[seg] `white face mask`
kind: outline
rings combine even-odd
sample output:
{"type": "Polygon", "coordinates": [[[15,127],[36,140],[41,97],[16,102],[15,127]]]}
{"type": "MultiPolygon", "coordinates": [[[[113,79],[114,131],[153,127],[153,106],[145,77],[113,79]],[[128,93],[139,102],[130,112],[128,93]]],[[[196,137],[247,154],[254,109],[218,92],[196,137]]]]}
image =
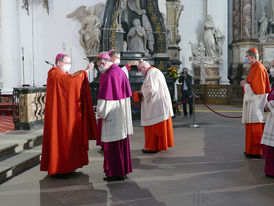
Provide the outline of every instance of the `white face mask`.
{"type": "Polygon", "coordinates": [[[106,71],[102,66],[99,66],[98,68],[100,72],[100,73],[104,74],[106,71]]]}
{"type": "Polygon", "coordinates": [[[271,75],[274,76],[274,67],[271,67],[270,72],[271,75]]]}
{"type": "Polygon", "coordinates": [[[120,65],[120,59],[115,59],[114,62],[114,64],[120,65]]]}
{"type": "Polygon", "coordinates": [[[71,64],[65,64],[62,69],[64,72],[69,72],[71,68],[71,64]]]}

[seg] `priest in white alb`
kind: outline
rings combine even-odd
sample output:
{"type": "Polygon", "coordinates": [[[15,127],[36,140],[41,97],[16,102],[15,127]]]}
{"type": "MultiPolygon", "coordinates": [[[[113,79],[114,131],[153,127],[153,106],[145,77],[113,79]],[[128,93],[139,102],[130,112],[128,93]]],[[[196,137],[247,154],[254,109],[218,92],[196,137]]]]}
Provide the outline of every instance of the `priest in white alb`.
{"type": "Polygon", "coordinates": [[[142,151],[145,153],[154,153],[158,152],[162,150],[166,150],[170,147],[174,147],[174,140],[172,120],[173,112],[171,98],[167,84],[165,78],[163,74],[160,70],[156,68],[151,66],[147,61],[141,61],[138,65],[138,70],[146,77],[139,92],[142,99],[141,104],[141,125],[144,126],[145,134],[145,145],[142,151]]]}

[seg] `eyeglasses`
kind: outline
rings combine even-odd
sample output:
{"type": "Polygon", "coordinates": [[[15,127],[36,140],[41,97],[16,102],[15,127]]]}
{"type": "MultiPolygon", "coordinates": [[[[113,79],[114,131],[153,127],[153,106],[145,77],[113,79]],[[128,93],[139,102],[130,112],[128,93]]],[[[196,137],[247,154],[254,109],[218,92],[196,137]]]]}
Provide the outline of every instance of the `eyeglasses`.
{"type": "Polygon", "coordinates": [[[61,62],[68,65],[71,65],[71,62],[61,62]]]}

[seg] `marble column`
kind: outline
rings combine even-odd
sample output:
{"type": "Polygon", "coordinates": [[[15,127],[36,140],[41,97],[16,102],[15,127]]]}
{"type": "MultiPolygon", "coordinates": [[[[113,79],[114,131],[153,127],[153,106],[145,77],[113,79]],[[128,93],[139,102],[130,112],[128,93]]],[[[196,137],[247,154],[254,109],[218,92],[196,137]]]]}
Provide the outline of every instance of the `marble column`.
{"type": "Polygon", "coordinates": [[[235,41],[239,41],[241,38],[240,33],[241,35],[241,0],[234,0],[233,3],[233,40],[235,41]]]}
{"type": "Polygon", "coordinates": [[[249,68],[249,65],[244,62],[245,52],[250,48],[254,47],[259,48],[258,34],[257,21],[257,11],[256,0],[233,0],[233,32],[232,53],[232,66],[230,74],[230,77],[232,84],[238,84],[241,79],[245,78],[249,68]]]}
{"type": "Polygon", "coordinates": [[[258,41],[257,17],[257,15],[256,0],[234,0],[233,3],[233,40],[236,41],[245,41],[249,40],[252,41],[258,41]]]}

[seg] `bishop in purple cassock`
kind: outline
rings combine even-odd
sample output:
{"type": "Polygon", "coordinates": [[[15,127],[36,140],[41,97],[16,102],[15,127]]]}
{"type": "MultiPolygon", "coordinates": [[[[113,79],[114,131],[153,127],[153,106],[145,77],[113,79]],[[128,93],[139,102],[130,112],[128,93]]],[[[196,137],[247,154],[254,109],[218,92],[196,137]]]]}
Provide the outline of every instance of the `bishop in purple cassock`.
{"type": "Polygon", "coordinates": [[[129,139],[129,135],[133,133],[130,98],[132,94],[128,78],[122,69],[117,65],[112,63],[111,59],[107,53],[101,53],[97,58],[97,63],[99,71],[104,74],[103,80],[100,84],[100,87],[98,95],[97,110],[97,116],[102,119],[101,141],[104,143],[104,171],[106,176],[103,180],[109,181],[120,180],[124,180],[126,175],[132,172],[132,168],[129,139]]]}

